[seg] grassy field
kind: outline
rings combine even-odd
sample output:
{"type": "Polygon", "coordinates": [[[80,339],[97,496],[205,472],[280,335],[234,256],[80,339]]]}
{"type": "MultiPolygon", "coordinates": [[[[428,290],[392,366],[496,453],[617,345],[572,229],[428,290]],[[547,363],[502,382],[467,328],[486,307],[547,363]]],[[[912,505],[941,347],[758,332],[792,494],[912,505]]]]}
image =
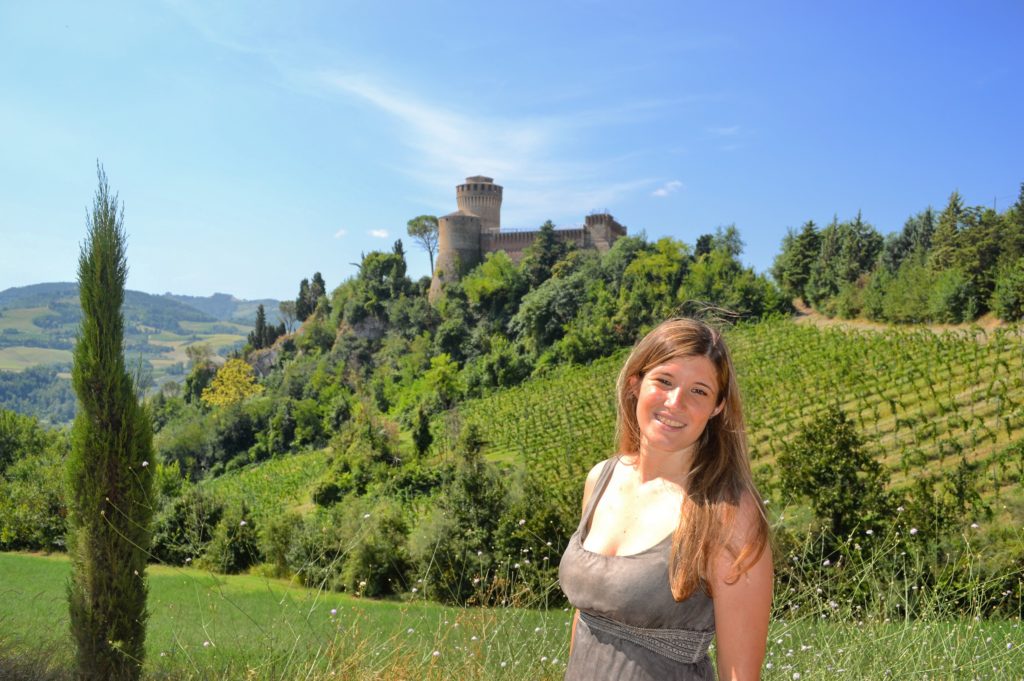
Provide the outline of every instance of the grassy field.
{"type": "MultiPolygon", "coordinates": [[[[415,599],[383,602],[298,588],[282,581],[253,576],[216,576],[196,570],[151,566],[146,679],[561,679],[568,650],[570,612],[562,609],[501,608],[495,609],[445,607],[415,599]]],[[[818,608],[793,609],[784,593],[776,601],[764,673],[764,679],[968,679],[981,678],[1024,679],[1024,633],[1020,622],[943,619],[941,606],[931,616],[911,621],[889,621],[822,598],[818,608]]],[[[72,661],[64,589],[69,567],[65,558],[20,554],[0,554],[0,574],[4,574],[0,602],[0,670],[6,657],[46,653],[41,665],[65,669],[72,661]]]]}
{"type": "Polygon", "coordinates": [[[64,364],[70,364],[72,360],[72,352],[67,350],[33,347],[15,346],[0,348],[0,370],[13,371],[21,371],[29,367],[39,365],[64,364]]]}

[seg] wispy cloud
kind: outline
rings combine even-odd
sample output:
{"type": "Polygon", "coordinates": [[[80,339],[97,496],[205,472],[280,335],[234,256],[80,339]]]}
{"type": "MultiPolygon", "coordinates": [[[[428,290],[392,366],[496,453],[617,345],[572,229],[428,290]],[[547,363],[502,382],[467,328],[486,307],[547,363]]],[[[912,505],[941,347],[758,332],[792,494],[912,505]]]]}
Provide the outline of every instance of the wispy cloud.
{"type": "Polygon", "coordinates": [[[534,226],[533,222],[560,215],[584,215],[591,210],[611,208],[626,195],[640,191],[651,183],[650,178],[616,178],[614,159],[567,160],[558,154],[558,148],[567,138],[576,141],[590,128],[600,129],[640,116],[646,116],[660,105],[654,101],[616,109],[576,112],[571,115],[538,117],[506,118],[481,114],[470,115],[417,98],[413,93],[389,89],[368,78],[328,70],[316,72],[312,79],[320,86],[369,105],[393,117],[400,142],[415,152],[403,170],[425,184],[450,192],[453,179],[481,173],[494,177],[497,182],[515,187],[514,202],[509,201],[503,212],[503,223],[512,226],[534,226]]]}
{"type": "Polygon", "coordinates": [[[714,135],[724,137],[734,137],[741,133],[741,128],[738,124],[733,126],[724,126],[708,128],[708,132],[714,135]]]}
{"type": "Polygon", "coordinates": [[[337,230],[334,234],[334,238],[336,239],[340,239],[347,235],[347,230],[343,228],[337,230]]]}
{"type": "Polygon", "coordinates": [[[670,180],[650,193],[652,196],[661,198],[666,197],[678,191],[683,187],[683,183],[677,180],[670,180]]]}
{"type": "Polygon", "coordinates": [[[389,237],[388,231],[384,229],[375,229],[368,231],[370,235],[376,238],[385,239],[389,237]]]}

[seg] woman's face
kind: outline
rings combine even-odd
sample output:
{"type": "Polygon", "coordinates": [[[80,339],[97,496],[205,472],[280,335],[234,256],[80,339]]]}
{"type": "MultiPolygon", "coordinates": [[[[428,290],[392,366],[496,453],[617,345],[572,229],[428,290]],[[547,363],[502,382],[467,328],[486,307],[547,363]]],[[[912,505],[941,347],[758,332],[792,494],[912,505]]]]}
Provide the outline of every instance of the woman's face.
{"type": "Polygon", "coordinates": [[[704,356],[689,356],[672,359],[649,370],[638,383],[636,415],[639,427],[641,449],[670,453],[686,449],[698,441],[708,421],[721,410],[717,373],[711,360],[704,356]]]}

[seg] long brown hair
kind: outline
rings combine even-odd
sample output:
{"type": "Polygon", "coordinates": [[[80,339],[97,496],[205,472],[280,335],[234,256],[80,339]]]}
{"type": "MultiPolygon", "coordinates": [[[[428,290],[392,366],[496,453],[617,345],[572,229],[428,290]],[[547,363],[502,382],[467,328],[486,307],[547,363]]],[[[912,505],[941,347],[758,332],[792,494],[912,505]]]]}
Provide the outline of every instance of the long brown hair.
{"type": "Polygon", "coordinates": [[[617,381],[617,437],[619,453],[638,454],[640,449],[640,431],[636,413],[637,401],[636,384],[653,368],[679,357],[705,356],[716,368],[720,412],[708,421],[699,439],[685,483],[679,523],[674,535],[670,569],[670,583],[674,599],[681,601],[701,587],[710,594],[710,563],[716,552],[724,548],[733,558],[732,571],[725,581],[732,583],[757,562],[769,543],[769,529],[762,500],[755,487],[751,470],[740,395],[730,355],[719,331],[702,321],[678,317],[661,323],[638,342],[624,364],[617,381]],[[747,496],[757,507],[755,527],[737,542],[733,530],[740,503],[747,496]]]}

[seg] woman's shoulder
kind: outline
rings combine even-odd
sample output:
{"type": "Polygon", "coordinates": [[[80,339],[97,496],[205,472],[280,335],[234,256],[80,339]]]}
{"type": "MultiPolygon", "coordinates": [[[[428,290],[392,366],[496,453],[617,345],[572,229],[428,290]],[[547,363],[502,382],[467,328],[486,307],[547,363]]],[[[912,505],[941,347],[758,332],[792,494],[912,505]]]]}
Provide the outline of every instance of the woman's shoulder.
{"type": "Polygon", "coordinates": [[[596,463],[590,470],[587,475],[584,487],[583,503],[584,510],[605,468],[610,465],[610,462],[617,461],[620,457],[618,454],[596,463]]]}

